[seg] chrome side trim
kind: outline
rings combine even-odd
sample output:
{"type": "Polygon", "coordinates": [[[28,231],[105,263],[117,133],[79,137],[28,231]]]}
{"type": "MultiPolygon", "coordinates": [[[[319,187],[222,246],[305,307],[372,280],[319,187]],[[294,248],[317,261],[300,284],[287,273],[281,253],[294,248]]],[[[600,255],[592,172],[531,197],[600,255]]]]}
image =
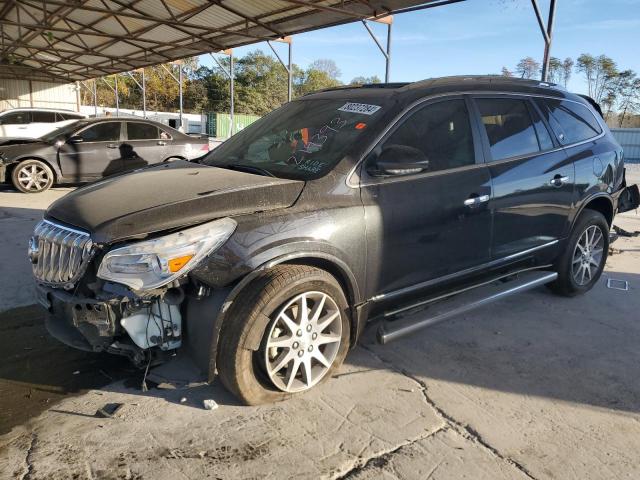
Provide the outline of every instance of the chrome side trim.
{"type": "MultiPolygon", "coordinates": [[[[384,181],[380,182],[369,183],[353,182],[352,178],[365,159],[375,147],[387,134],[391,129],[395,127],[402,118],[413,109],[418,106],[431,100],[450,97],[458,97],[462,95],[489,95],[498,96],[502,95],[535,98],[547,98],[572,102],[580,105],[585,106],[585,103],[566,98],[549,95],[501,91],[491,91],[479,90],[477,91],[465,91],[449,92],[431,95],[421,98],[413,102],[403,109],[376,138],[372,141],[356,164],[351,169],[347,175],[346,180],[346,185],[350,188],[358,188],[385,183],[384,181]]],[[[493,162],[477,164],[470,166],[484,166],[505,163],[540,154],[550,153],[592,142],[602,137],[606,134],[606,130],[596,115],[594,115],[602,130],[598,135],[586,140],[572,144],[562,146],[542,152],[509,158],[493,162]]],[[[459,167],[456,169],[444,170],[437,172],[429,172],[433,174],[446,173],[459,170],[466,167],[459,167]]],[[[418,177],[409,175],[405,178],[416,178],[418,177]]],[[[589,104],[588,108],[592,114],[591,109],[592,108],[589,104]]]]}
{"type": "Polygon", "coordinates": [[[432,279],[416,284],[396,290],[374,296],[368,301],[377,302],[390,299],[445,282],[451,280],[471,274],[476,273],[487,268],[490,268],[525,256],[548,247],[558,244],[558,239],[534,247],[480,265],[432,279]]]}

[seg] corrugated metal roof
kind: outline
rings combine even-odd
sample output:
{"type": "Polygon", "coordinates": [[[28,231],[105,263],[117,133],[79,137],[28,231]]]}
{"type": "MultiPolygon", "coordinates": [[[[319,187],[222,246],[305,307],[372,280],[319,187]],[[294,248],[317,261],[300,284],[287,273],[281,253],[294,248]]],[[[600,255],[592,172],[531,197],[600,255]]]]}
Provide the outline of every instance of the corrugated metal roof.
{"type": "Polygon", "coordinates": [[[50,0],[26,4],[9,0],[2,0],[0,6],[0,77],[31,79],[49,78],[67,82],[102,76],[190,56],[239,46],[329,26],[387,14],[403,8],[421,5],[448,3],[444,0],[219,0],[215,2],[207,0],[79,0],[50,0]]]}

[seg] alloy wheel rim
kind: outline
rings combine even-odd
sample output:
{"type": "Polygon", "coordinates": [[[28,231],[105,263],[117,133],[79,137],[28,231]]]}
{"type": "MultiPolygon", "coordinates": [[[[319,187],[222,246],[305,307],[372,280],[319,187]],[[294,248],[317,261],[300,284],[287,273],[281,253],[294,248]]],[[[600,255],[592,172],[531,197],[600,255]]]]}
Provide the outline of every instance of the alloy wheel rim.
{"type": "Polygon", "coordinates": [[[601,266],[604,250],[604,236],[600,228],[595,225],[591,225],[580,236],[575,248],[572,261],[572,272],[574,280],[578,286],[582,286],[587,285],[594,277],[601,266]]]}
{"type": "Polygon", "coordinates": [[[291,299],[277,314],[269,330],[265,350],[265,362],[267,374],[274,385],[280,390],[292,393],[309,389],[318,383],[329,371],[339,351],[342,335],[342,322],[340,310],[334,300],[324,292],[312,291],[300,294],[291,299]]]}
{"type": "Polygon", "coordinates": [[[46,170],[39,165],[31,164],[32,165],[27,165],[21,168],[18,173],[18,181],[25,190],[36,191],[42,190],[49,182],[49,176],[46,170]]]}

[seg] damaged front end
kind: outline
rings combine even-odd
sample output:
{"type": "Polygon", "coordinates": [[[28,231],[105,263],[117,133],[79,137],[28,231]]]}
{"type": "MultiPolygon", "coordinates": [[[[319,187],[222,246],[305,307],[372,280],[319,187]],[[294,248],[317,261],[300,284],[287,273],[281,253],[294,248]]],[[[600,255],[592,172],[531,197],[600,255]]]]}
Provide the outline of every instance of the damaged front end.
{"type": "Polygon", "coordinates": [[[222,245],[235,230],[236,222],[228,217],[194,227],[149,239],[121,243],[116,247],[94,244],[89,233],[48,220],[39,222],[29,246],[29,254],[37,284],[37,299],[48,310],[47,327],[52,336],[73,347],[94,352],[107,352],[126,356],[139,365],[179,348],[183,339],[183,307],[186,289],[192,288],[187,274],[206,257],[222,245]]]}

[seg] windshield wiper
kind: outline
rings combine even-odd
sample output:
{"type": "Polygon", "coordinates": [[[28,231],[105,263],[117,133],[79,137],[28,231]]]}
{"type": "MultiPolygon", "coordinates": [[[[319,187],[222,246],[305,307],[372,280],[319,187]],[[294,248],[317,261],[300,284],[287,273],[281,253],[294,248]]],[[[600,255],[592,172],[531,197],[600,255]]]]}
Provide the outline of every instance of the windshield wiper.
{"type": "Polygon", "coordinates": [[[265,176],[274,177],[276,176],[269,171],[265,169],[260,167],[247,165],[243,164],[228,164],[224,165],[216,165],[217,167],[226,168],[239,171],[244,171],[249,173],[253,173],[265,176]]]}

